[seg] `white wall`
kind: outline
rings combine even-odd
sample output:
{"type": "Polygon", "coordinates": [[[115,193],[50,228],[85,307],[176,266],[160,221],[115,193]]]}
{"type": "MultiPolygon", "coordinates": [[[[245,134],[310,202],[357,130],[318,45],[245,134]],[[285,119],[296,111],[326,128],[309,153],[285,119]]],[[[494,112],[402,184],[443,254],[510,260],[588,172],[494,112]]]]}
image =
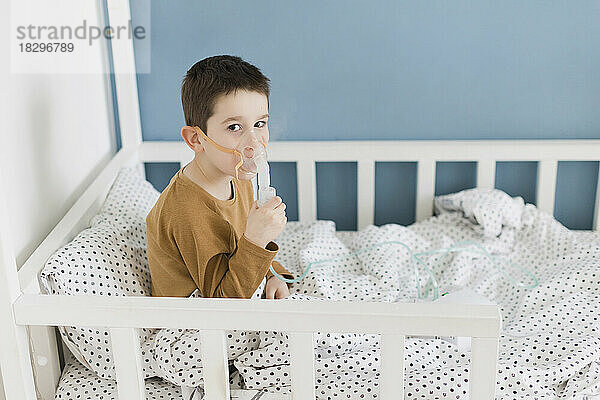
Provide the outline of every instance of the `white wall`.
{"type": "Polygon", "coordinates": [[[9,88],[11,95],[10,115],[12,130],[3,132],[0,144],[2,158],[0,163],[7,180],[0,189],[0,193],[8,199],[17,265],[22,265],[28,257],[77,199],[115,152],[114,135],[111,119],[112,107],[108,102],[106,82],[104,76],[80,74],[76,75],[13,75],[9,88]]]}
{"type": "MultiPolygon", "coordinates": [[[[2,98],[0,104],[0,167],[6,182],[0,182],[0,196],[6,196],[11,219],[0,223],[9,223],[17,266],[21,266],[72,205],[116,151],[108,77],[102,74],[10,74],[10,65],[4,56],[0,72],[0,91],[2,98]]],[[[0,4],[3,26],[8,27],[9,1],[0,4]]],[[[94,63],[106,63],[106,48],[99,50],[90,61],[94,63]]],[[[3,54],[9,49],[6,35],[1,35],[3,54]]],[[[0,391],[0,400],[4,399],[3,387],[0,391]]]]}

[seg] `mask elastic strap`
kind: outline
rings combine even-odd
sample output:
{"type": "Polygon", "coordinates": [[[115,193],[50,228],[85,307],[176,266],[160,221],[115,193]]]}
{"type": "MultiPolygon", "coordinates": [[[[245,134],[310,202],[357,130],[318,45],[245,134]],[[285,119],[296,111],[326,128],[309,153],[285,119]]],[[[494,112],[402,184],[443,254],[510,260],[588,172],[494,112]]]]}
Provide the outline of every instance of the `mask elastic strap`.
{"type": "Polygon", "coordinates": [[[262,136],[260,136],[260,141],[263,146],[265,149],[266,151],[267,145],[264,140],[264,137],[262,136]]]}
{"type": "Polygon", "coordinates": [[[243,166],[243,159],[241,153],[235,149],[230,149],[222,146],[216,143],[203,132],[202,129],[197,126],[193,126],[192,129],[193,128],[202,134],[204,138],[212,144],[218,149],[224,152],[235,154],[241,159],[235,167],[236,175],[236,179],[239,179],[239,175],[238,171],[241,166],[242,164],[243,166]]]}

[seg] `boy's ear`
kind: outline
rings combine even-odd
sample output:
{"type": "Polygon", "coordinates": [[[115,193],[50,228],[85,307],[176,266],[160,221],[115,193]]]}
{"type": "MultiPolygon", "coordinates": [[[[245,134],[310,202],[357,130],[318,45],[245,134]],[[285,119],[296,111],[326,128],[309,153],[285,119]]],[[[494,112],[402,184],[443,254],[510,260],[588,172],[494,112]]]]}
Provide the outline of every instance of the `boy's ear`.
{"type": "Polygon", "coordinates": [[[183,126],[181,129],[181,135],[183,139],[190,148],[195,152],[203,152],[205,151],[203,142],[200,140],[200,136],[194,128],[190,126],[183,126]]]}

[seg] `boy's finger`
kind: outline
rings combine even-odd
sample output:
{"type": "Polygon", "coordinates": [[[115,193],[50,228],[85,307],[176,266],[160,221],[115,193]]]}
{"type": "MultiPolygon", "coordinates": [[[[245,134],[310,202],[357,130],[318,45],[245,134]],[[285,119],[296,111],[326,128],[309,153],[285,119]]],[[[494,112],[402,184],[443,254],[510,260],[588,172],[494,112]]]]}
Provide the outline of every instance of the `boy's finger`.
{"type": "Polygon", "coordinates": [[[280,215],[285,215],[285,208],[278,207],[272,211],[275,211],[275,214],[280,215]]]}
{"type": "Polygon", "coordinates": [[[271,287],[268,287],[266,290],[266,298],[269,299],[274,299],[275,291],[275,289],[271,287]]]}
{"type": "Polygon", "coordinates": [[[264,205],[268,205],[267,204],[274,208],[279,205],[282,201],[281,197],[277,196],[276,196],[272,198],[264,205]]]}

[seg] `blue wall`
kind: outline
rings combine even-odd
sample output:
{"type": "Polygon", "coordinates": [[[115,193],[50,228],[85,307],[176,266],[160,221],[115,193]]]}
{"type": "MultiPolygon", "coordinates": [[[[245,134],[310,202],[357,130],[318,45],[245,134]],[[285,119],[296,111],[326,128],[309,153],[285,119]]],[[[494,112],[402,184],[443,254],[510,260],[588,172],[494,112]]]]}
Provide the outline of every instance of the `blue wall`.
{"type": "MultiPolygon", "coordinates": [[[[184,122],[180,98],[180,83],[187,69],[200,59],[217,54],[235,54],[258,66],[272,81],[270,132],[273,140],[508,139],[600,138],[600,3],[596,1],[396,1],[305,1],[301,2],[212,0],[171,2],[155,0],[151,2],[151,73],[137,75],[144,140],[180,140],[180,129],[184,122]]],[[[596,186],[598,163],[560,163],[555,216],[569,228],[590,229],[594,202],[591,185],[596,186]]],[[[317,184],[324,189],[319,194],[318,217],[335,220],[339,229],[355,229],[355,201],[346,200],[356,189],[354,164],[338,163],[320,166],[317,184]],[[328,184],[336,176],[349,183],[338,188],[328,184]]],[[[377,179],[398,182],[399,188],[376,183],[377,225],[388,222],[409,223],[415,219],[413,210],[397,210],[398,201],[414,206],[415,167],[409,163],[377,163],[377,179]]],[[[535,203],[536,163],[502,163],[497,169],[497,186],[513,195],[522,195],[526,201],[535,203]]],[[[476,169],[472,163],[438,163],[437,195],[473,186],[476,169]]],[[[292,165],[272,166],[273,179],[288,206],[290,220],[297,214],[292,165]]],[[[161,191],[173,172],[174,166],[148,165],[148,177],[161,191]]],[[[140,10],[140,2],[132,2],[133,24],[146,10],[140,10]]]]}

